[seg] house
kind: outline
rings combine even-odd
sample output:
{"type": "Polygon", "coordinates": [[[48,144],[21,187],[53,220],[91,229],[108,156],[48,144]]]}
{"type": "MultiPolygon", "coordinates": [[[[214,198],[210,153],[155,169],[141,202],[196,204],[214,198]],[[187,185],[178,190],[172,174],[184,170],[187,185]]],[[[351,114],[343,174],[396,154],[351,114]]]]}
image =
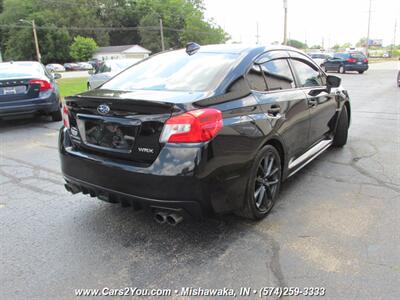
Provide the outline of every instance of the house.
{"type": "Polygon", "coordinates": [[[104,60],[123,59],[144,59],[150,55],[151,51],[144,48],[138,45],[120,45],[122,46],[117,46],[99,47],[93,56],[96,59],[106,61],[104,60]]]}

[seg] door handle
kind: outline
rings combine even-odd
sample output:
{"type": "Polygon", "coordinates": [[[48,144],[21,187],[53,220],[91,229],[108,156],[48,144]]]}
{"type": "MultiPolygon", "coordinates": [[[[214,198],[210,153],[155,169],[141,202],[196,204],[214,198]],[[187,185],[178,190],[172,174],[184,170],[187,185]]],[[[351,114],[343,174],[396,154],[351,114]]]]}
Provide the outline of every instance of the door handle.
{"type": "Polygon", "coordinates": [[[273,105],[268,109],[267,113],[268,111],[268,115],[275,117],[280,113],[281,109],[279,105],[273,105]]]}
{"type": "Polygon", "coordinates": [[[310,107],[316,107],[318,102],[317,103],[317,99],[315,98],[311,98],[313,99],[308,99],[308,103],[310,107]]]}

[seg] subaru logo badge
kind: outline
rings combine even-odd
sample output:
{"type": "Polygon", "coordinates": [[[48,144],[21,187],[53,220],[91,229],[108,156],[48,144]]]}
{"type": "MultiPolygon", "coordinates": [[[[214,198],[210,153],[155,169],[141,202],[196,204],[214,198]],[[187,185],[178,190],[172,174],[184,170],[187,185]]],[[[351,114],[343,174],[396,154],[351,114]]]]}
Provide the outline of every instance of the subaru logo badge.
{"type": "Polygon", "coordinates": [[[100,114],[104,115],[110,112],[110,108],[109,106],[105,104],[102,104],[98,106],[97,109],[97,110],[100,114]]]}

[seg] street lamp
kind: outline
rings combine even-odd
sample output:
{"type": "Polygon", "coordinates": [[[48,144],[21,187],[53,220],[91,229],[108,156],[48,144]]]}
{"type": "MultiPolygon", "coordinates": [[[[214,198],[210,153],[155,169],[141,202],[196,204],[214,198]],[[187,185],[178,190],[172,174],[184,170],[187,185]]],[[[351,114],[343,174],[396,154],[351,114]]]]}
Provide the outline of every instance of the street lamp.
{"type": "Polygon", "coordinates": [[[284,35],[283,44],[286,45],[287,45],[287,16],[288,6],[288,2],[287,0],[283,0],[284,16],[284,35]]]}
{"type": "Polygon", "coordinates": [[[36,53],[38,62],[41,62],[41,56],[40,54],[38,41],[37,37],[35,21],[34,20],[30,21],[24,20],[25,19],[20,19],[19,22],[30,24],[32,26],[34,39],[35,43],[36,53]]]}

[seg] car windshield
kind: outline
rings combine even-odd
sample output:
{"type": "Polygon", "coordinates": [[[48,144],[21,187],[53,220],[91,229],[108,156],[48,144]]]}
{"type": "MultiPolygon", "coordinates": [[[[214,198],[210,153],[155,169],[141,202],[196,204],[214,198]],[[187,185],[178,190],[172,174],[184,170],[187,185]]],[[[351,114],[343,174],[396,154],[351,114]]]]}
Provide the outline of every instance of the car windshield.
{"type": "Polygon", "coordinates": [[[121,90],[127,91],[138,90],[186,91],[205,91],[214,89],[226,74],[233,63],[237,59],[237,54],[223,53],[204,53],[200,52],[190,56],[183,50],[177,50],[154,56],[129,68],[113,78],[101,87],[102,89],[121,90]]]}
{"type": "Polygon", "coordinates": [[[5,79],[24,78],[42,76],[44,75],[44,72],[42,68],[39,64],[25,63],[0,63],[0,79],[5,79]]]}

